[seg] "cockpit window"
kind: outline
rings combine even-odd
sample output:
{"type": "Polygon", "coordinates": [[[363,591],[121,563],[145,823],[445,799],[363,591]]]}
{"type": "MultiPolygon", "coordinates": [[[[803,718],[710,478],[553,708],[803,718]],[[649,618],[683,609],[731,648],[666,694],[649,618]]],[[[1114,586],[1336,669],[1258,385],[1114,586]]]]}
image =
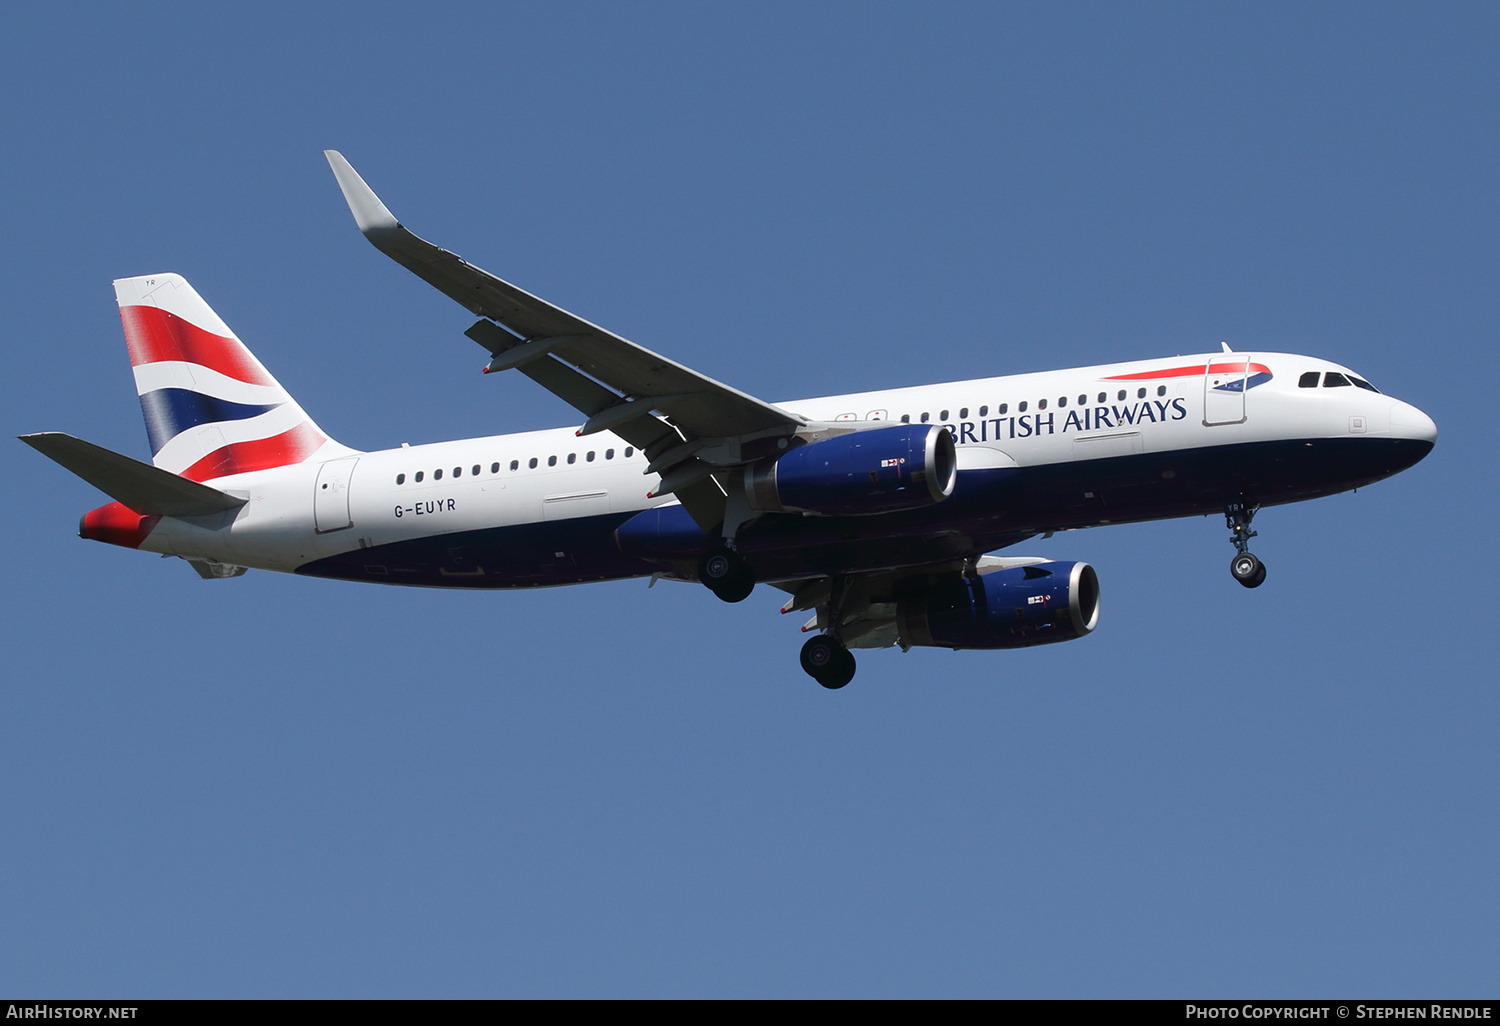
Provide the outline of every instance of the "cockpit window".
{"type": "Polygon", "coordinates": [[[1299,388],[1314,388],[1318,387],[1321,376],[1320,372],[1312,371],[1301,374],[1298,382],[1299,388]]]}
{"type": "Polygon", "coordinates": [[[1379,390],[1375,388],[1372,384],[1365,380],[1349,374],[1350,379],[1356,387],[1379,394],[1379,390]]]}
{"type": "Polygon", "coordinates": [[[1324,375],[1324,387],[1348,387],[1350,384],[1349,380],[1342,374],[1329,372],[1324,375]]]}

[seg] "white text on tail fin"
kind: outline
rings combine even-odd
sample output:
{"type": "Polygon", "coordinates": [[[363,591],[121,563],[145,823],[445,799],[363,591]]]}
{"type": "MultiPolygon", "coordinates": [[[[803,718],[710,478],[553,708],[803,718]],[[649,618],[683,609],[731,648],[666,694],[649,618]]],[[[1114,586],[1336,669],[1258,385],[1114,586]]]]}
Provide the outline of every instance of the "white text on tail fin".
{"type": "Polygon", "coordinates": [[[155,466],[194,480],[201,481],[339,455],[349,450],[331,441],[182,277],[168,273],[117,280],[114,284],[155,466]]]}

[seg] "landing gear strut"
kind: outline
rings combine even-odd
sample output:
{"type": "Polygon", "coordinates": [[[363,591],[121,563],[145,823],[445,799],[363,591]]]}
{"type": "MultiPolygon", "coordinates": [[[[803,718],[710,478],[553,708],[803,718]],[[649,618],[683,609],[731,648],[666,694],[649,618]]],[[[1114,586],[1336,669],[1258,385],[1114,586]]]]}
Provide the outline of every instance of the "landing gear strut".
{"type": "Polygon", "coordinates": [[[839,640],[831,635],[821,634],[808,639],[802,648],[800,657],[802,668],[826,689],[839,689],[848,684],[855,674],[856,666],[855,658],[839,640]]]}
{"type": "Polygon", "coordinates": [[[856,671],[856,660],[840,637],[839,631],[844,621],[845,612],[850,603],[858,601],[858,594],[851,595],[850,578],[836,575],[829,580],[829,591],[825,606],[820,603],[819,618],[825,625],[824,632],[808,639],[802,647],[800,658],[802,669],[824,687],[833,690],[844,687],[851,681],[856,671]]]}
{"type": "Polygon", "coordinates": [[[754,571],[739,554],[726,546],[718,546],[706,553],[699,561],[699,580],[723,601],[732,603],[742,601],[750,595],[755,585],[754,571]]]}
{"type": "Polygon", "coordinates": [[[1250,529],[1251,521],[1258,507],[1249,506],[1242,502],[1230,502],[1225,509],[1226,526],[1231,532],[1231,541],[1237,551],[1231,562],[1231,572],[1234,578],[1246,588],[1255,588],[1264,582],[1266,575],[1265,565],[1249,551],[1249,539],[1257,536],[1257,532],[1250,529]]]}

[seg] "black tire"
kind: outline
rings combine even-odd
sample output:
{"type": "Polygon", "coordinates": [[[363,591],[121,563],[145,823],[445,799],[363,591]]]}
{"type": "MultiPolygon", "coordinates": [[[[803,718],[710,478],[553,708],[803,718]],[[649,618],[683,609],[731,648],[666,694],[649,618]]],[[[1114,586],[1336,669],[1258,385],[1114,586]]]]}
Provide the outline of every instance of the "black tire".
{"type": "Polygon", "coordinates": [[[802,669],[827,689],[839,689],[848,684],[855,674],[856,664],[854,657],[841,643],[826,635],[816,635],[804,643],[800,657],[802,669]]]}
{"type": "Polygon", "coordinates": [[[1231,572],[1235,579],[1245,587],[1250,588],[1258,587],[1264,580],[1266,575],[1264,564],[1255,556],[1248,552],[1236,554],[1231,563],[1231,572]]]}
{"type": "Polygon", "coordinates": [[[743,561],[734,551],[722,546],[709,549],[700,559],[698,568],[700,582],[715,590],[720,586],[732,580],[743,561]]]}
{"type": "Polygon", "coordinates": [[[732,603],[742,601],[752,593],[755,583],[754,572],[742,557],[726,547],[720,546],[710,550],[699,560],[699,580],[723,601],[732,603]]]}
{"type": "Polygon", "coordinates": [[[725,602],[732,603],[740,602],[749,597],[755,586],[755,579],[753,573],[748,565],[743,565],[738,575],[729,582],[714,589],[716,596],[725,602]]]}
{"type": "Polygon", "coordinates": [[[854,656],[848,650],[841,647],[838,656],[833,665],[816,678],[823,687],[832,690],[840,689],[849,683],[855,675],[856,669],[856,662],[854,656]]]}
{"type": "Polygon", "coordinates": [[[836,661],[838,651],[843,647],[827,635],[815,635],[807,640],[802,647],[800,655],[801,666],[805,673],[817,678],[836,661]]]}

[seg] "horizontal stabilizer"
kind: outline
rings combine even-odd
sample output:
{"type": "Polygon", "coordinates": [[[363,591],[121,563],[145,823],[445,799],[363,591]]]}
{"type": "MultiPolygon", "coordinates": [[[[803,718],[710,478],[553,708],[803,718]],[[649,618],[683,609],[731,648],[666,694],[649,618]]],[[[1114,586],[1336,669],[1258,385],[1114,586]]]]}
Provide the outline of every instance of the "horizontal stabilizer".
{"type": "Polygon", "coordinates": [[[159,515],[177,517],[207,515],[237,508],[248,501],[63,433],[46,432],[20,436],[20,440],[31,446],[135,512],[147,516],[159,515]]]}

